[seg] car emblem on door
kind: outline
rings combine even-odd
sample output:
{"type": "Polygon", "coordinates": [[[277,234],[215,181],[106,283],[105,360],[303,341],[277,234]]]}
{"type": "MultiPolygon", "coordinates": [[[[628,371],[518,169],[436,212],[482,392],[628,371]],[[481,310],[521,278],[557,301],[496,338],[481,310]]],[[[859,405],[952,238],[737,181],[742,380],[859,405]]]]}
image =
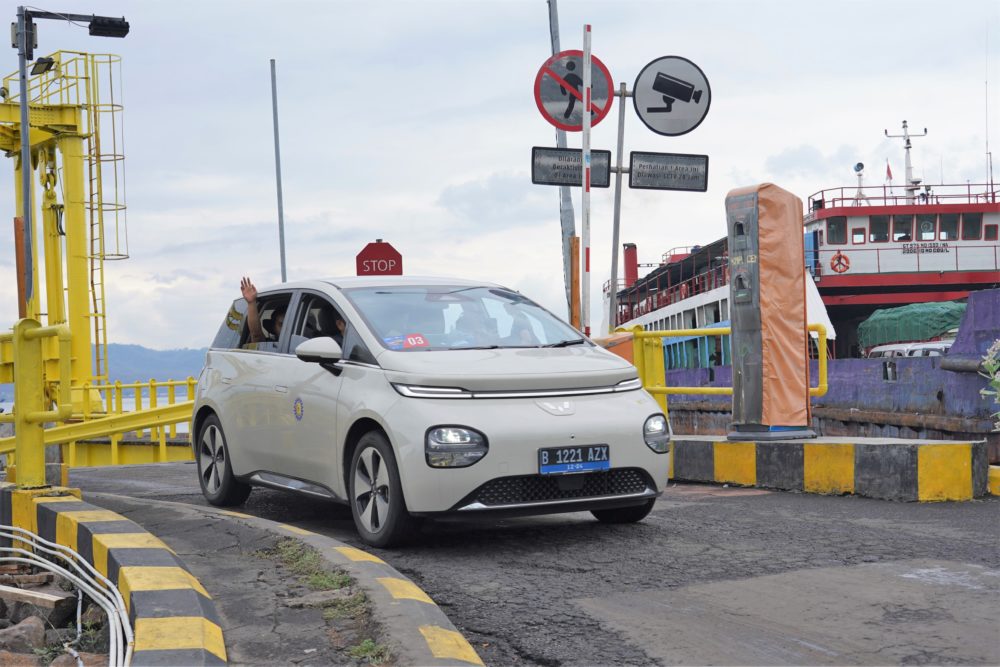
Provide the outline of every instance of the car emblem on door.
{"type": "Polygon", "coordinates": [[[546,412],[555,416],[565,416],[575,414],[575,407],[571,401],[536,401],[537,405],[546,412]]]}
{"type": "Polygon", "coordinates": [[[304,406],[301,398],[296,398],[293,404],[293,413],[297,421],[301,421],[303,417],[304,413],[304,406]]]}

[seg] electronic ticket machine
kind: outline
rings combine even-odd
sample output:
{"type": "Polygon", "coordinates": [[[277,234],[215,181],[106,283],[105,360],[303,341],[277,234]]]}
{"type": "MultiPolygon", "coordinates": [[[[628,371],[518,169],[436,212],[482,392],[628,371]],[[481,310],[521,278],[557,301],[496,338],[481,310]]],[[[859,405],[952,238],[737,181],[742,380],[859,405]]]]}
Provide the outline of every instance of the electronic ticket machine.
{"type": "Polygon", "coordinates": [[[809,396],[809,368],[806,311],[802,201],[797,197],[774,184],[763,184],[729,191],[725,201],[727,218],[730,277],[730,310],[733,377],[733,420],[728,440],[771,440],[816,437],[812,429],[809,396]]]}

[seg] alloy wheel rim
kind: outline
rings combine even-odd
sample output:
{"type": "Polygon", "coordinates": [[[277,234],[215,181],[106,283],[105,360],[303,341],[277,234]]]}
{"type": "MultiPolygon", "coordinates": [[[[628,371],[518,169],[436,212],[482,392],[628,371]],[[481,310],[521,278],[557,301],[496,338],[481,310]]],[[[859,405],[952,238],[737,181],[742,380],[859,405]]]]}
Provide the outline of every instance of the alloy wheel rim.
{"type": "Polygon", "coordinates": [[[371,533],[377,533],[384,527],[391,505],[388,473],[385,462],[378,450],[373,447],[368,447],[360,454],[354,473],[354,500],[357,513],[363,526],[371,533]]]}
{"type": "Polygon", "coordinates": [[[206,491],[213,494],[217,492],[221,486],[221,471],[225,464],[225,449],[222,443],[221,429],[214,425],[210,425],[203,433],[199,448],[199,464],[202,482],[206,491]]]}

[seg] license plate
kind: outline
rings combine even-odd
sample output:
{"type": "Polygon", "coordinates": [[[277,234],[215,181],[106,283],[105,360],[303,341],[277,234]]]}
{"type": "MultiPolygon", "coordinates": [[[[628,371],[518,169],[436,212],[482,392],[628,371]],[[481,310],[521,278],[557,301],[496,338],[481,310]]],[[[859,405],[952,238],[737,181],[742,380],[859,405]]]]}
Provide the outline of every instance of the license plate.
{"type": "Polygon", "coordinates": [[[574,473],[607,470],[610,468],[609,449],[608,445],[591,445],[585,446],[546,448],[538,450],[539,473],[545,475],[574,473]]]}

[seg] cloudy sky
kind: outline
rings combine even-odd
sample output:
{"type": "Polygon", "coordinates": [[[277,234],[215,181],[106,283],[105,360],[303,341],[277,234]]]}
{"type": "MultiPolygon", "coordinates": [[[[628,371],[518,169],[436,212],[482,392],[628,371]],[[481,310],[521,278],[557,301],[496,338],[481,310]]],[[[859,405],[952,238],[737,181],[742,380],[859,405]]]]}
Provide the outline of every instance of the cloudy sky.
{"type": "MultiPolygon", "coordinates": [[[[132,27],[126,40],[90,38],[85,28],[40,21],[38,54],[60,49],[118,53],[123,56],[129,260],[108,264],[109,340],[163,349],[207,346],[246,272],[261,286],[280,281],[272,134],[269,58],[277,59],[288,272],[293,279],[354,274],[355,256],[367,242],[383,237],[402,252],[407,274],[453,275],[501,282],[524,292],[559,314],[565,314],[557,189],[530,184],[531,146],[555,146],[554,130],[539,114],[531,92],[536,73],[550,51],[546,0],[514,0],[319,2],[63,1],[41,9],[126,16],[132,27]]],[[[681,55],[699,64],[712,85],[712,108],[702,125],[685,137],[655,135],[626,107],[625,150],[709,154],[711,169],[707,194],[624,190],[621,241],[637,243],[641,262],[652,263],[671,247],[707,243],[725,234],[723,200],[731,188],[770,180],[804,198],[821,189],[855,184],[852,167],[858,160],[869,166],[866,183],[882,185],[887,158],[899,184],[904,170],[901,141],[885,139],[883,129],[899,134],[902,119],[930,134],[914,141],[914,172],[929,182],[985,182],[987,118],[994,147],[1000,139],[1000,2],[967,0],[948,6],[924,1],[559,1],[562,49],[581,48],[583,24],[593,25],[593,52],[606,63],[615,82],[631,84],[646,63],[663,55],[681,55]],[[992,78],[987,112],[986,69],[992,78]]],[[[593,327],[599,327],[601,285],[610,277],[612,188],[592,194],[593,327]]],[[[0,233],[0,312],[11,324],[16,316],[12,233],[0,233]]],[[[594,129],[592,147],[615,151],[617,109],[594,129]]],[[[11,160],[0,206],[14,216],[11,160]]],[[[17,70],[16,50],[7,49],[5,72],[17,70]]]]}

